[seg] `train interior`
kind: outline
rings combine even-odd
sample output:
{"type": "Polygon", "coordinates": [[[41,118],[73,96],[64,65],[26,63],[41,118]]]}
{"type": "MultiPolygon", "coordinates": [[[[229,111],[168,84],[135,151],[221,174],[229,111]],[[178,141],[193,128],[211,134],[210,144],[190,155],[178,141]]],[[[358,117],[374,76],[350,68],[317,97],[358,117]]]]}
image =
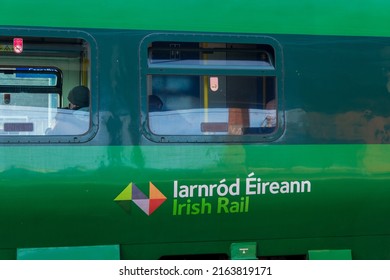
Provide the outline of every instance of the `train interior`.
{"type": "Polygon", "coordinates": [[[255,44],[220,43],[168,42],[157,42],[152,43],[148,49],[148,56],[147,91],[151,103],[149,115],[149,128],[153,134],[162,135],[234,135],[268,133],[272,133],[276,126],[276,81],[273,49],[268,46],[255,44]]]}
{"type": "MultiPolygon", "coordinates": [[[[50,133],[60,119],[68,118],[71,123],[74,113],[68,112],[69,104],[68,95],[72,88],[82,85],[88,87],[90,79],[89,60],[89,45],[82,39],[30,38],[0,37],[0,135],[45,135],[50,133]]],[[[89,109],[83,113],[79,112],[77,117],[86,119],[84,128],[77,129],[70,124],[65,128],[60,129],[56,134],[82,134],[88,130],[89,120],[89,109]]]]}

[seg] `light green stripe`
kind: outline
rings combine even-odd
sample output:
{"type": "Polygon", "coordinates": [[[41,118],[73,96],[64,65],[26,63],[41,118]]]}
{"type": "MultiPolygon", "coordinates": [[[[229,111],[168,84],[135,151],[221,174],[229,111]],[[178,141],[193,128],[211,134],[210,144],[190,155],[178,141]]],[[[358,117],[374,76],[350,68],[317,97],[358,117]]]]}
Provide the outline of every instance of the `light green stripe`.
{"type": "Polygon", "coordinates": [[[373,0],[369,1],[361,0],[350,1],[344,0],[276,0],[272,1],[264,0],[186,0],[185,2],[177,0],[151,0],[145,1],[123,0],[113,0],[109,1],[99,0],[59,1],[44,0],[36,1],[2,1],[0,25],[12,25],[103,28],[155,30],[219,32],[301,34],[385,36],[390,35],[390,24],[388,12],[390,8],[390,2],[386,0],[373,0]]]}

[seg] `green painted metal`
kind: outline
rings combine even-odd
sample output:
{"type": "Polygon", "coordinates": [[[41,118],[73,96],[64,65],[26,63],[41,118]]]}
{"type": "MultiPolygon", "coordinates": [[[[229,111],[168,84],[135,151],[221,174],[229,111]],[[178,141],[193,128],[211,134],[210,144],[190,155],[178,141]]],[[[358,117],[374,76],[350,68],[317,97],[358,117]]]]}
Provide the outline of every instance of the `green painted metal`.
{"type": "Polygon", "coordinates": [[[106,245],[104,246],[95,246],[73,247],[62,247],[40,248],[35,248],[17,249],[17,259],[20,260],[119,260],[120,258],[119,245],[106,245]]]}
{"type": "Polygon", "coordinates": [[[351,260],[352,258],[352,254],[351,250],[310,250],[308,253],[308,259],[311,260],[351,260]]]}
{"type": "Polygon", "coordinates": [[[257,246],[256,242],[245,242],[241,243],[233,243],[230,248],[231,252],[230,257],[231,255],[231,259],[236,260],[253,260],[257,259],[257,246]]]}
{"type": "Polygon", "coordinates": [[[52,1],[47,0],[31,1],[20,2],[8,1],[2,4],[3,17],[0,21],[0,25],[67,27],[130,29],[155,30],[167,30],[254,33],[305,34],[332,35],[344,35],[389,36],[388,19],[389,2],[385,0],[375,0],[371,1],[357,0],[352,5],[350,1],[344,0],[339,1],[287,0],[268,1],[248,0],[244,1],[234,0],[227,1],[221,0],[210,1],[204,0],[191,0],[184,3],[177,0],[160,1],[156,0],[149,0],[146,6],[144,1],[126,0],[104,1],[80,0],[79,2],[63,1],[54,5],[52,1]]]}
{"type": "MultiPolygon", "coordinates": [[[[354,236],[375,236],[380,240],[382,234],[389,234],[390,230],[385,213],[390,210],[387,198],[387,181],[390,165],[384,160],[377,160],[380,153],[385,160],[390,154],[390,147],[386,145],[358,145],[232,146],[215,145],[211,146],[135,147],[55,147],[10,147],[0,150],[2,158],[1,210],[0,219],[9,226],[2,229],[1,248],[25,247],[78,246],[93,245],[118,241],[122,244],[219,242],[221,239],[235,241],[238,237],[247,240],[258,240],[259,247],[267,249],[268,240],[281,240],[295,238],[326,238],[330,236],[350,237],[352,227],[354,236]],[[180,180],[187,183],[217,183],[224,178],[230,181],[237,177],[244,181],[250,172],[255,172],[263,181],[304,179],[312,182],[311,193],[275,195],[269,193],[252,197],[248,213],[224,213],[208,215],[173,215],[173,180],[180,180]],[[169,199],[149,217],[132,204],[129,214],[114,202],[115,197],[131,182],[135,182],[146,194],[149,180],[169,199]],[[47,158],[36,161],[45,152],[47,158]],[[6,165],[12,160],[16,167],[6,165]],[[258,161],[262,157],[267,157],[268,161],[258,161]],[[328,223],[317,221],[332,221],[331,228],[328,223]],[[157,152],[165,157],[156,157],[157,152]],[[141,163],[143,170],[139,172],[141,163]]],[[[291,245],[276,245],[276,249],[284,254],[305,254],[309,248],[291,245]]],[[[336,245],[329,239],[323,244],[328,248],[336,245]]],[[[210,198],[210,203],[215,204],[216,198],[210,198]]],[[[306,244],[305,240],[300,239],[299,244],[306,244]]]]}
{"type": "MultiPolygon", "coordinates": [[[[349,247],[356,259],[390,259],[390,226],[388,222],[389,204],[390,145],[379,144],[388,142],[386,126],[375,128],[369,124],[381,124],[379,117],[387,118],[388,98],[385,69],[389,66],[389,1],[290,1],[185,1],[120,1],[82,1],[75,4],[70,2],[32,1],[2,3],[1,26],[40,26],[85,29],[96,41],[99,61],[92,61],[98,69],[93,81],[98,97],[99,128],[97,136],[87,143],[37,144],[1,144],[0,152],[0,258],[16,258],[16,248],[25,248],[25,252],[39,252],[35,258],[45,258],[45,248],[76,247],[90,248],[106,244],[120,244],[121,258],[146,259],[172,255],[232,253],[231,244],[252,241],[259,247],[258,256],[306,255],[314,249],[341,250],[349,247]],[[138,58],[141,40],[156,30],[214,32],[272,34],[282,47],[285,95],[281,96],[286,120],[281,137],[272,143],[239,144],[151,143],[140,133],[140,95],[138,58]],[[149,181],[168,199],[149,216],[132,201],[124,205],[113,200],[132,182],[149,198],[149,181]],[[239,195],[175,198],[175,182],[181,185],[228,185],[239,184],[239,195]],[[260,178],[262,183],[308,181],[311,187],[303,192],[281,192],[281,188],[265,186],[266,193],[252,194],[256,188],[245,186],[249,178],[260,178]],[[344,117],[358,114],[359,122],[348,123],[344,117]],[[354,133],[363,127],[367,130],[356,138],[354,133]],[[309,36],[305,35],[339,35],[335,36],[309,36]],[[338,124],[342,129],[331,130],[338,124]],[[379,100],[378,104],[371,105],[373,100],[379,100]]],[[[42,36],[43,30],[29,30],[31,36],[42,36]]]]}

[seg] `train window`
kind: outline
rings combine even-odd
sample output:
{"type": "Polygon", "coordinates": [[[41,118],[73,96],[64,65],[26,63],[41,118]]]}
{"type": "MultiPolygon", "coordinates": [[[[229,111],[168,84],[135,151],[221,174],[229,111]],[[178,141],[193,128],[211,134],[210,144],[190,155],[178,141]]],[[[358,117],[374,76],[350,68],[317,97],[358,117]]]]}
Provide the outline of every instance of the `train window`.
{"type": "Polygon", "coordinates": [[[89,87],[90,67],[89,63],[90,49],[89,44],[83,39],[44,37],[30,37],[0,36],[0,137],[2,142],[12,142],[14,138],[19,142],[34,142],[34,136],[38,142],[54,136],[75,135],[82,135],[88,132],[90,125],[90,103],[91,99],[89,87]],[[27,136],[26,140],[22,140],[27,136]]]}
{"type": "Polygon", "coordinates": [[[145,119],[148,134],[153,140],[162,141],[184,141],[188,142],[209,141],[258,141],[262,138],[267,139],[274,137],[278,129],[278,91],[281,73],[280,66],[276,61],[276,54],[275,47],[266,43],[237,43],[171,41],[153,41],[147,43],[147,57],[144,76],[145,93],[148,97],[147,117],[145,119]]]}

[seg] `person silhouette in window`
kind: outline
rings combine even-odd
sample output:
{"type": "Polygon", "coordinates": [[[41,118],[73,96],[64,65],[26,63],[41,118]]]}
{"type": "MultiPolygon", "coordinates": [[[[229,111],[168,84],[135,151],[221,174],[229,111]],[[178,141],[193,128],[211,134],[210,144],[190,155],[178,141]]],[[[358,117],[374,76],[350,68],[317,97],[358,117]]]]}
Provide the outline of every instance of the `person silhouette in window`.
{"type": "Polygon", "coordinates": [[[90,118],[89,115],[90,93],[88,88],[84,86],[77,86],[71,90],[68,95],[69,109],[59,109],[57,113],[55,126],[51,129],[48,129],[46,134],[53,135],[79,135],[84,133],[88,131],[90,118]]]}

